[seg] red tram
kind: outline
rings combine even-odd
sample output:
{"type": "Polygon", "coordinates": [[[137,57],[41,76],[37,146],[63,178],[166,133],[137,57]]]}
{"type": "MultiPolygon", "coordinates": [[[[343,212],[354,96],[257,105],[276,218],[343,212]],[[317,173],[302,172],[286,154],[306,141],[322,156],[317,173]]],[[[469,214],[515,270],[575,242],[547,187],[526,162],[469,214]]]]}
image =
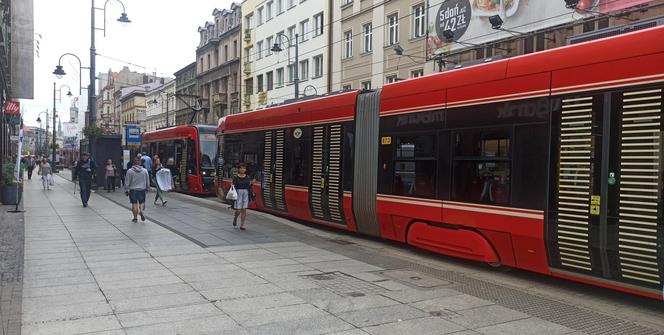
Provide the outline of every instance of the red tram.
{"type": "Polygon", "coordinates": [[[214,195],[215,162],[217,153],[217,142],[214,126],[194,125],[186,125],[166,128],[142,134],[143,144],[142,150],[152,156],[159,155],[162,165],[167,167],[168,161],[172,159],[171,169],[173,173],[175,190],[184,193],[199,195],[214,195]]]}
{"type": "Polygon", "coordinates": [[[221,156],[217,182],[227,191],[236,163],[245,162],[256,179],[257,209],[272,213],[401,242],[446,255],[532,271],[658,299],[663,299],[664,263],[663,185],[662,110],[664,83],[664,27],[651,29],[397,82],[374,91],[353,91],[221,118],[218,133],[221,156]]]}

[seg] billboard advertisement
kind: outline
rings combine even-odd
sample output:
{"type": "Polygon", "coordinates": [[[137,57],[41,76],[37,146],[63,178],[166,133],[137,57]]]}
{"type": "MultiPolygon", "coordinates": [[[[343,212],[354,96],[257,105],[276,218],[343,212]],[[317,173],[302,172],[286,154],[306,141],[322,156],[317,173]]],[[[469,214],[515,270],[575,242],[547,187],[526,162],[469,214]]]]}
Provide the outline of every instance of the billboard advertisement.
{"type": "Polygon", "coordinates": [[[503,22],[502,28],[521,33],[527,33],[570,22],[592,15],[586,10],[609,12],[648,2],[651,0],[580,0],[576,10],[567,8],[564,0],[429,0],[427,48],[427,54],[430,58],[436,54],[444,54],[454,50],[465,48],[472,44],[481,44],[513,36],[510,32],[493,29],[489,18],[498,15],[503,22]]]}

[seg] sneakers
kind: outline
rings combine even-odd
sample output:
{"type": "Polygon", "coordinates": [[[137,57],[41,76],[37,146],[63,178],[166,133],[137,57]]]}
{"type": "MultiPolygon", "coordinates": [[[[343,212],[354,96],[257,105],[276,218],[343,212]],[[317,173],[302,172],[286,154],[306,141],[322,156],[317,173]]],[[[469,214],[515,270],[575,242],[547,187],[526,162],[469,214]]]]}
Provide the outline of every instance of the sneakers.
{"type": "Polygon", "coordinates": [[[144,215],[142,212],[138,214],[140,214],[141,221],[145,221],[146,220],[144,215]]]}
{"type": "Polygon", "coordinates": [[[134,223],[138,222],[137,221],[137,218],[133,218],[132,221],[134,223]]]}
{"type": "Polygon", "coordinates": [[[166,205],[167,201],[165,201],[162,203],[162,207],[166,205]]]}

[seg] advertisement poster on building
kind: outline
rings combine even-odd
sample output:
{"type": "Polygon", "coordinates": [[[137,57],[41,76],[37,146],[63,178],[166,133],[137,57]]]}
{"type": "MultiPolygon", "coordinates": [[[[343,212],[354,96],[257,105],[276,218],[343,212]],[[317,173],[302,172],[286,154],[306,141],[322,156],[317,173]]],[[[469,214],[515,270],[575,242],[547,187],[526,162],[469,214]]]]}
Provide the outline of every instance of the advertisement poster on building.
{"type": "Polygon", "coordinates": [[[461,43],[482,44],[514,36],[510,32],[493,29],[489,17],[497,15],[503,20],[502,28],[521,33],[527,33],[570,22],[591,15],[596,15],[586,10],[606,12],[614,11],[640,4],[649,2],[651,0],[581,0],[577,6],[578,10],[566,8],[565,1],[523,0],[429,0],[427,48],[427,53],[429,57],[468,47],[461,43]]]}

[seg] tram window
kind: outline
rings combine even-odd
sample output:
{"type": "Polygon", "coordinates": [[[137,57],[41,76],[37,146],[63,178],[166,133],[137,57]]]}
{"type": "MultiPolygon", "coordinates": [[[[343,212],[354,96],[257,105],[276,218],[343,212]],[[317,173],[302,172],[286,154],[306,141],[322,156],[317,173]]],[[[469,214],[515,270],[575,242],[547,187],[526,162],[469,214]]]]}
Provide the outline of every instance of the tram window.
{"type": "Polygon", "coordinates": [[[454,138],[455,153],[453,167],[453,200],[492,204],[508,205],[510,201],[510,190],[511,176],[510,169],[511,163],[509,159],[511,147],[511,128],[503,127],[499,128],[487,128],[468,130],[455,133],[454,138]]]}
{"type": "Polygon", "coordinates": [[[354,159],[354,149],[355,143],[354,128],[354,124],[349,122],[344,125],[343,156],[343,187],[344,191],[353,191],[354,174],[353,176],[354,167],[353,163],[354,159]]]}
{"type": "Polygon", "coordinates": [[[548,127],[545,123],[539,125],[519,126],[515,129],[512,165],[514,170],[512,181],[512,206],[521,208],[536,209],[543,209],[545,206],[547,178],[548,136],[548,127]]]}
{"type": "Polygon", "coordinates": [[[195,142],[192,140],[187,140],[187,173],[191,175],[197,175],[196,158],[196,149],[195,142]]]}
{"type": "Polygon", "coordinates": [[[230,137],[225,138],[224,152],[223,150],[224,156],[223,178],[229,178],[233,177],[233,168],[239,164],[240,160],[241,144],[230,137]]]}
{"type": "Polygon", "coordinates": [[[286,183],[294,185],[307,186],[308,159],[309,155],[308,148],[306,141],[300,140],[291,140],[287,141],[286,154],[286,160],[287,158],[286,167],[287,171],[286,176],[286,183]]]}
{"type": "Polygon", "coordinates": [[[509,162],[486,161],[460,160],[454,162],[454,200],[491,204],[496,204],[505,205],[509,204],[510,194],[510,166],[509,162]]]}
{"type": "Polygon", "coordinates": [[[393,193],[395,195],[426,198],[435,198],[435,160],[422,160],[418,161],[395,161],[393,193]]]}
{"type": "Polygon", "coordinates": [[[397,159],[417,158],[426,157],[435,157],[435,144],[434,135],[419,135],[417,136],[397,136],[396,155],[397,159]]]}

